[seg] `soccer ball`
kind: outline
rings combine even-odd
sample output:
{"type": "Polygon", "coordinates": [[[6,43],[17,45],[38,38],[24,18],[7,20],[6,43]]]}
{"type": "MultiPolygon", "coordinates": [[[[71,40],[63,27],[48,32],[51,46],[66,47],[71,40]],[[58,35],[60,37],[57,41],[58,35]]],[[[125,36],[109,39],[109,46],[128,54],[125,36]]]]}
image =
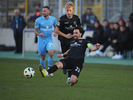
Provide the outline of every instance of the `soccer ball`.
{"type": "Polygon", "coordinates": [[[35,70],[33,68],[29,67],[28,67],[24,69],[24,76],[27,78],[32,78],[35,74],[35,70]]]}

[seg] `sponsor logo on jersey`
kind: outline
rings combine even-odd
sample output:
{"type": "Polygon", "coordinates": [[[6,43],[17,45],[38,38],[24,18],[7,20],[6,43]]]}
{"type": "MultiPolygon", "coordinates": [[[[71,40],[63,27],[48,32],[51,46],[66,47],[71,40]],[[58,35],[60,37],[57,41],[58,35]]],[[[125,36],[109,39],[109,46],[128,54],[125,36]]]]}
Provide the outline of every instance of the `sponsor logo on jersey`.
{"type": "Polygon", "coordinates": [[[75,25],[77,25],[77,22],[75,21],[72,23],[75,25]]]}
{"type": "Polygon", "coordinates": [[[51,25],[53,25],[53,22],[51,20],[51,25]]]}
{"type": "Polygon", "coordinates": [[[74,28],[71,24],[69,27],[64,27],[68,30],[73,30],[74,28]]]}
{"type": "Polygon", "coordinates": [[[47,29],[50,27],[46,26],[47,29]]]}
{"type": "Polygon", "coordinates": [[[80,43],[82,43],[82,40],[79,40],[80,43]]]}
{"type": "Polygon", "coordinates": [[[69,24],[69,22],[65,22],[64,24],[69,24]]]}
{"type": "Polygon", "coordinates": [[[76,41],[75,43],[70,45],[73,47],[81,46],[81,44],[78,44],[76,41]]]}

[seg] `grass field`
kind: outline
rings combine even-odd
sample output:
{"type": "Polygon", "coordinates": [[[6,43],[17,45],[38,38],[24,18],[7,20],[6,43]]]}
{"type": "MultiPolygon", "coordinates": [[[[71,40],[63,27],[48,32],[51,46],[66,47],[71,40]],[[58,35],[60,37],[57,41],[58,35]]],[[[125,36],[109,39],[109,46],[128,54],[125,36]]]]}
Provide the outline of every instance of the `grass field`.
{"type": "Polygon", "coordinates": [[[89,64],[85,63],[82,71],[79,77],[79,82],[73,86],[69,86],[69,85],[65,83],[68,76],[63,74],[61,69],[54,73],[54,77],[50,77],[42,78],[40,73],[38,69],[39,60],[32,60],[16,59],[12,59],[0,58],[0,100],[133,100],[133,66],[121,65],[101,64],[89,64]],[[30,79],[26,79],[23,75],[23,70],[29,66],[34,68],[36,72],[34,77],[30,79]]]}

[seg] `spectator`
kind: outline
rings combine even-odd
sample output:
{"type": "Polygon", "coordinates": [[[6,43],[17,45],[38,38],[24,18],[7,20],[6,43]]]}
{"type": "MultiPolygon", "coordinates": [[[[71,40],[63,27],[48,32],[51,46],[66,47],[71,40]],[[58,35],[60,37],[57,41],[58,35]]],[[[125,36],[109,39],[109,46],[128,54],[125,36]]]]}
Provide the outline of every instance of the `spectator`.
{"type": "MultiPolygon", "coordinates": [[[[101,37],[102,39],[103,35],[103,31],[104,33],[103,28],[103,27],[100,23],[99,21],[96,21],[94,25],[94,30],[92,39],[91,37],[86,37],[87,41],[88,40],[93,44],[98,43],[102,43],[101,37]]],[[[87,48],[86,53],[87,58],[90,54],[87,48]]],[[[92,50],[91,55],[94,55],[95,57],[96,50],[94,53],[92,50]]]]}
{"type": "Polygon", "coordinates": [[[40,12],[41,8],[40,10],[40,4],[37,4],[36,7],[36,13],[35,14],[31,16],[27,16],[28,21],[29,20],[33,19],[34,20],[39,17],[41,16],[41,10],[40,12]]]}
{"type": "Polygon", "coordinates": [[[97,43],[101,43],[100,37],[104,36],[103,35],[103,26],[98,22],[100,21],[96,21],[94,25],[94,30],[93,37],[91,43],[93,44],[97,43]]]}
{"type": "Polygon", "coordinates": [[[129,17],[130,25],[130,31],[132,35],[133,33],[133,12],[132,12],[129,17]]]}
{"type": "Polygon", "coordinates": [[[89,6],[86,10],[85,14],[83,14],[82,19],[82,24],[84,28],[84,30],[93,30],[94,29],[94,25],[95,21],[99,20],[97,18],[92,11],[92,8],[90,7],[89,6]]]}
{"type": "Polygon", "coordinates": [[[125,25],[125,22],[123,18],[120,18],[118,22],[120,26],[123,25],[125,25]]]}
{"type": "MultiPolygon", "coordinates": [[[[31,16],[27,16],[27,19],[30,20],[34,20],[35,21],[39,16],[40,18],[41,14],[40,4],[37,4],[36,7],[36,13],[35,14],[31,16]]],[[[37,43],[37,35],[35,33],[35,43],[37,43]]]]}
{"type": "MultiPolygon", "coordinates": [[[[127,45],[126,51],[131,52],[132,48],[133,50],[133,44],[132,46],[133,42],[133,34],[131,33],[130,26],[131,25],[129,20],[128,22],[127,20],[126,25],[126,30],[128,31],[129,35],[127,43],[126,47],[127,45]]],[[[125,51],[125,53],[126,53],[126,52],[125,51]]]]}
{"type": "Polygon", "coordinates": [[[104,39],[103,43],[108,40],[108,39],[111,35],[111,29],[109,25],[109,23],[107,19],[106,18],[103,22],[103,27],[104,31],[103,35],[104,39]]]}
{"type": "Polygon", "coordinates": [[[127,21],[126,24],[126,28],[129,32],[130,34],[130,21],[127,21]]]}
{"type": "Polygon", "coordinates": [[[113,45],[116,52],[116,54],[111,58],[114,59],[122,59],[123,57],[123,51],[128,47],[126,47],[129,35],[128,31],[126,30],[126,26],[125,25],[121,25],[120,28],[120,32],[118,38],[113,40],[112,42],[112,46],[113,45]]]}
{"type": "Polygon", "coordinates": [[[11,23],[11,28],[13,29],[15,42],[16,46],[15,53],[22,53],[22,44],[23,30],[25,28],[26,24],[25,19],[24,20],[23,16],[21,16],[19,9],[15,9],[14,11],[14,15],[12,20],[11,23]]]}
{"type": "Polygon", "coordinates": [[[110,35],[109,35],[107,40],[103,43],[103,47],[100,51],[98,50],[96,51],[96,55],[101,56],[102,58],[104,51],[105,53],[106,48],[111,44],[111,40],[112,36],[115,32],[114,26],[114,22],[110,22],[109,25],[111,31],[110,35]]]}

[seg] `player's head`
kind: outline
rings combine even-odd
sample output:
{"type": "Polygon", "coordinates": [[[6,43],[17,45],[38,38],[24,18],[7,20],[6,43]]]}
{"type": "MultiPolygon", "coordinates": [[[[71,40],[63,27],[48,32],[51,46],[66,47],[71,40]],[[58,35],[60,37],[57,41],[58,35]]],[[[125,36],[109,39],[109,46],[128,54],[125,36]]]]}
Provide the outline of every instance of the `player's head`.
{"type": "Polygon", "coordinates": [[[43,17],[48,18],[50,14],[50,10],[49,6],[44,6],[42,9],[42,13],[43,17]]]}
{"type": "Polygon", "coordinates": [[[19,16],[20,12],[19,9],[15,9],[14,12],[15,16],[19,16]]]}
{"type": "Polygon", "coordinates": [[[76,26],[73,30],[73,39],[81,39],[82,35],[83,37],[84,32],[85,32],[81,26],[76,26]]]}
{"type": "Polygon", "coordinates": [[[123,32],[126,30],[126,26],[125,25],[121,25],[120,27],[120,31],[123,32]]]}
{"type": "Polygon", "coordinates": [[[67,17],[70,18],[72,17],[74,10],[74,4],[71,2],[67,2],[65,6],[65,9],[67,17]]]}

